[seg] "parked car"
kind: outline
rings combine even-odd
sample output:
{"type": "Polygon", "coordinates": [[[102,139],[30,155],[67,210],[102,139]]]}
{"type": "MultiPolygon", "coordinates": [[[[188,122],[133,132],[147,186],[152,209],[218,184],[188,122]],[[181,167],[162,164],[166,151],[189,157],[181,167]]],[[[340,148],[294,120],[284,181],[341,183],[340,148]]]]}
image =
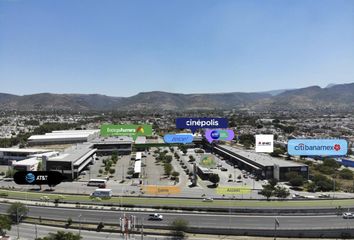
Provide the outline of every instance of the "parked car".
{"type": "Polygon", "coordinates": [[[221,167],[220,170],[223,171],[227,171],[227,168],[223,167],[221,167]]]}
{"type": "Polygon", "coordinates": [[[156,220],[160,221],[163,220],[163,216],[161,214],[155,213],[153,214],[149,214],[148,220],[156,220]]]}

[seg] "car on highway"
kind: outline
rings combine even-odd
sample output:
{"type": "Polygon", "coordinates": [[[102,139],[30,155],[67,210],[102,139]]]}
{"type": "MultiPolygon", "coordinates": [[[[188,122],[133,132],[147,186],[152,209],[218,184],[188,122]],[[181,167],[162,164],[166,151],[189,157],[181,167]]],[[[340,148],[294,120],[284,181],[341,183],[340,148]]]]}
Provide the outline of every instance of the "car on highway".
{"type": "Polygon", "coordinates": [[[353,219],[354,217],[354,213],[348,212],[344,212],[342,215],[343,218],[346,219],[353,219]]]}
{"type": "Polygon", "coordinates": [[[163,220],[163,216],[161,214],[155,213],[153,214],[149,214],[148,219],[149,220],[155,220],[162,221],[163,220]]]}
{"type": "Polygon", "coordinates": [[[330,194],[325,194],[321,193],[319,196],[319,198],[330,198],[330,194]]]}
{"type": "Polygon", "coordinates": [[[213,198],[207,197],[209,198],[205,198],[204,197],[203,202],[213,202],[213,198]]]}

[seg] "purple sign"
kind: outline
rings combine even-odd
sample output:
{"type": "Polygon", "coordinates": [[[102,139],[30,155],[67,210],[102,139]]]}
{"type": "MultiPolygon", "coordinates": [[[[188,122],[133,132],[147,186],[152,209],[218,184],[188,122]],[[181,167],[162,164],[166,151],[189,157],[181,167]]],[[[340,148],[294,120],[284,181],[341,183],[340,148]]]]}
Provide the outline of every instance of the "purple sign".
{"type": "Polygon", "coordinates": [[[234,132],[233,130],[229,130],[211,129],[212,130],[208,130],[205,132],[205,136],[209,143],[216,140],[222,140],[229,141],[233,140],[234,136],[234,132]]]}

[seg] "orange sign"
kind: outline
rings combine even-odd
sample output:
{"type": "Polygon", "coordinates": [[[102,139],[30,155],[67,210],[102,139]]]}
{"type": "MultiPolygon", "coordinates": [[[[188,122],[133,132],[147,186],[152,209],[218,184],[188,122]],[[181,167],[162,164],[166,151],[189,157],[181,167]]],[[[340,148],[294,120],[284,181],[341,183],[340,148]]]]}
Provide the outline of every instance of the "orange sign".
{"type": "Polygon", "coordinates": [[[150,186],[145,186],[143,187],[144,191],[148,193],[149,194],[157,194],[166,195],[175,194],[179,194],[181,190],[180,187],[174,186],[164,186],[148,185],[150,186]]]}

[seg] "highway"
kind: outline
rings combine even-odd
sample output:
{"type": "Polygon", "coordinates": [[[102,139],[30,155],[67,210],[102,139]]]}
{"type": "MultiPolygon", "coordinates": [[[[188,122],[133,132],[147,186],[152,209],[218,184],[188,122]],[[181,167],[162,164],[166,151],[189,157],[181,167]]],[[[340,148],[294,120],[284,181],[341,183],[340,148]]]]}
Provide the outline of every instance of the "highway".
{"type": "MultiPolygon", "coordinates": [[[[143,219],[144,226],[168,226],[175,218],[182,218],[188,220],[190,227],[211,228],[228,228],[251,229],[274,229],[274,216],[252,216],[244,215],[222,214],[213,214],[183,213],[163,213],[164,219],[163,221],[151,221],[147,220],[148,213],[144,212],[125,212],[126,215],[135,215],[137,219],[137,224],[140,225],[143,219]]],[[[34,206],[28,206],[30,210],[27,216],[53,219],[66,220],[70,217],[75,221],[79,221],[79,216],[81,213],[81,219],[82,223],[89,222],[100,222],[118,224],[118,219],[123,216],[123,212],[117,211],[66,208],[44,207],[34,206]]],[[[330,215],[321,215],[317,216],[277,216],[280,223],[280,228],[285,229],[305,229],[344,228],[354,228],[354,219],[344,219],[340,216],[330,215]]],[[[3,203],[0,207],[0,212],[4,214],[9,205],[3,203]]]]}

